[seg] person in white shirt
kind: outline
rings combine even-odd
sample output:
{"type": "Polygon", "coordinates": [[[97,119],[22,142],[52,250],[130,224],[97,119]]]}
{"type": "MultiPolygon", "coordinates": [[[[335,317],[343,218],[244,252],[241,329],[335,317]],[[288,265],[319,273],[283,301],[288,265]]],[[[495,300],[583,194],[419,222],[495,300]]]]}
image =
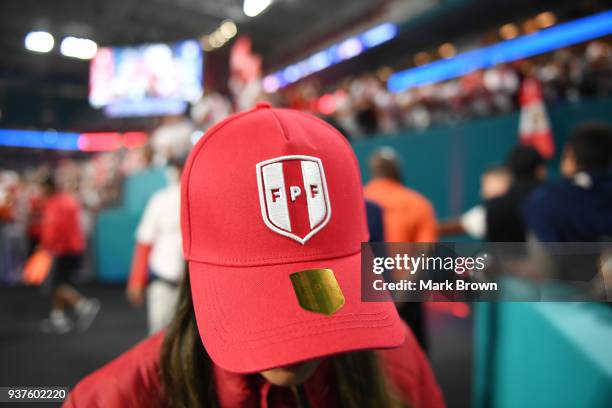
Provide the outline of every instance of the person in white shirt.
{"type": "MultiPolygon", "coordinates": [[[[179,291],[179,284],[185,272],[185,263],[182,253],[182,244],[180,222],[180,185],[176,176],[170,181],[169,185],[153,195],[148,202],[136,232],[136,243],[127,290],[127,295],[129,302],[135,306],[142,305],[146,299],[149,333],[154,333],[166,327],[174,314],[179,291]]],[[[181,170],[183,161],[173,163],[173,167],[181,170]]]]}

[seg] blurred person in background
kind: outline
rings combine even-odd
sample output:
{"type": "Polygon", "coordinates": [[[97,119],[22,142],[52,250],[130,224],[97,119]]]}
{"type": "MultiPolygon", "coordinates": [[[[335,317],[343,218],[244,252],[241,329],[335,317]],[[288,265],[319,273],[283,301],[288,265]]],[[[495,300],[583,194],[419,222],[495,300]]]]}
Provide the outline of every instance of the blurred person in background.
{"type": "Polygon", "coordinates": [[[391,147],[383,147],[370,158],[370,172],[372,179],[364,188],[364,193],[367,199],[379,204],[383,210],[385,235],[386,242],[436,242],[438,238],[437,231],[437,224],[433,207],[429,200],[418,192],[406,187],[402,183],[401,172],[397,153],[391,147]]]}
{"type": "Polygon", "coordinates": [[[447,235],[466,234],[475,239],[481,240],[485,238],[486,234],[486,212],[484,202],[503,195],[507,192],[511,184],[511,176],[506,166],[493,166],[485,171],[481,177],[481,184],[480,195],[482,202],[476,205],[456,219],[446,221],[439,224],[439,234],[442,236],[447,235]]]}
{"type": "Polygon", "coordinates": [[[192,106],[190,111],[190,115],[198,132],[203,133],[211,127],[232,113],[232,106],[229,98],[218,92],[207,90],[205,92],[201,99],[192,106]]]}
{"type": "Polygon", "coordinates": [[[191,138],[195,128],[189,119],[184,115],[171,115],[162,117],[161,123],[153,132],[151,136],[151,143],[154,152],[153,161],[153,165],[162,166],[166,164],[173,158],[186,156],[191,148],[191,138]]]}
{"type": "MultiPolygon", "coordinates": [[[[370,172],[373,178],[364,188],[365,198],[378,204],[383,210],[385,242],[415,242],[432,243],[438,241],[438,228],[433,207],[429,200],[419,193],[406,187],[402,183],[400,166],[396,152],[391,147],[383,147],[370,158],[370,172]]],[[[426,332],[424,314],[421,303],[413,302],[405,302],[398,306],[400,315],[412,329],[422,347],[427,350],[426,332]]]]}
{"type": "Polygon", "coordinates": [[[369,200],[365,200],[366,210],[366,217],[368,224],[368,229],[370,236],[370,242],[384,242],[384,225],[382,209],[379,205],[369,200]]]}
{"type": "Polygon", "coordinates": [[[41,227],[41,246],[50,253],[53,259],[48,279],[51,287],[51,293],[53,302],[49,321],[44,321],[43,330],[49,329],[57,333],[65,333],[71,330],[75,323],[67,314],[68,309],[72,309],[76,316],[76,325],[79,330],[86,330],[94,320],[100,308],[100,302],[96,299],[89,299],[80,294],[73,286],[76,275],[81,268],[85,246],[85,239],[81,225],[81,205],[73,195],[59,189],[53,177],[49,176],[44,180],[43,187],[45,202],[41,227]]]}
{"type": "Polygon", "coordinates": [[[184,275],[185,263],[182,253],[182,246],[180,222],[180,175],[184,162],[184,158],[171,160],[171,167],[175,169],[177,173],[175,177],[169,177],[169,185],[153,195],[148,202],[136,232],[136,243],[127,290],[127,298],[132,305],[139,306],[143,304],[146,296],[149,334],[153,334],[166,327],[173,317],[176,307],[179,290],[179,284],[184,275]]]}
{"type": "Polygon", "coordinates": [[[491,242],[526,242],[526,229],[522,213],[522,207],[529,194],[544,181],[546,175],[545,160],[537,150],[528,146],[516,146],[509,154],[506,161],[506,165],[512,177],[512,182],[509,189],[505,194],[491,199],[485,202],[486,222],[486,241],[491,242]]]}
{"type": "Polygon", "coordinates": [[[41,183],[32,182],[28,184],[30,187],[27,192],[27,205],[28,209],[27,214],[27,224],[26,228],[27,240],[27,256],[30,256],[39,245],[41,234],[41,227],[42,215],[44,207],[44,197],[40,189],[41,183]]]}
{"type": "Polygon", "coordinates": [[[523,209],[528,229],[539,242],[595,242],[612,240],[612,130],[607,124],[587,123],[576,128],[572,133],[564,149],[561,164],[563,180],[545,185],[539,188],[530,196],[523,209]]]}
{"type": "Polygon", "coordinates": [[[18,214],[17,201],[18,203],[18,190],[20,182],[18,174],[14,172],[0,170],[0,284],[5,283],[12,283],[23,259],[22,247],[21,243],[23,234],[17,222],[18,214]]]}
{"type": "Polygon", "coordinates": [[[6,171],[0,170],[0,223],[7,223],[12,222],[15,218],[14,210],[16,205],[17,195],[17,191],[19,183],[19,177],[17,173],[10,171],[6,171]]]}

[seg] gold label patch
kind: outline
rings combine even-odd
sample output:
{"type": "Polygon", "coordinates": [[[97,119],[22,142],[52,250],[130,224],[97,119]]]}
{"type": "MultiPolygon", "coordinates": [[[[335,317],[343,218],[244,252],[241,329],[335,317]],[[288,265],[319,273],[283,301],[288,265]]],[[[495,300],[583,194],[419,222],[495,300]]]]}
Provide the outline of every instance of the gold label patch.
{"type": "Polygon", "coordinates": [[[331,315],[338,311],[345,304],[345,300],[344,296],[332,270],[330,269],[311,269],[294,273],[290,275],[291,281],[300,306],[305,310],[326,315],[331,315]]]}

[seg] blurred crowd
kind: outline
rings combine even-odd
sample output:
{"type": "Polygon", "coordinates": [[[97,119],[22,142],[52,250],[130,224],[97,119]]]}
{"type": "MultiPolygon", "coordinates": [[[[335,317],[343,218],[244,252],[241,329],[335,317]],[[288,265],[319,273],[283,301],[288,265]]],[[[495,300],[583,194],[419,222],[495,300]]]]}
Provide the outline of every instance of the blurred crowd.
{"type": "Polygon", "coordinates": [[[608,42],[594,41],[584,46],[559,50],[553,53],[473,72],[463,77],[444,82],[413,88],[396,94],[390,93],[385,86],[385,81],[392,72],[389,67],[381,68],[376,74],[367,74],[341,81],[338,86],[324,87],[314,80],[305,82],[272,96],[276,103],[318,114],[337,126],[350,137],[367,137],[378,134],[391,133],[406,129],[426,129],[433,126],[453,124],[463,120],[486,117],[513,111],[519,108],[519,95],[522,79],[528,76],[538,79],[542,86],[545,102],[549,104],[560,102],[577,102],[583,99],[612,95],[612,47],[608,42]]]}
{"type": "MultiPolygon", "coordinates": [[[[163,166],[174,157],[184,156],[207,129],[235,111],[254,105],[257,100],[267,99],[277,106],[286,106],[315,114],[332,124],[352,140],[379,134],[389,134],[408,129],[424,129],[438,125],[449,125],[461,121],[514,111],[519,108],[519,94],[523,77],[538,78],[546,105],[561,102],[578,102],[587,98],[612,96],[612,45],[601,41],[594,41],[583,46],[561,50],[541,56],[474,72],[457,79],[411,89],[394,95],[386,89],[384,80],[390,73],[390,69],[382,69],[375,73],[342,80],[335,87],[323,87],[315,80],[308,80],[287,89],[280,90],[273,94],[264,94],[257,83],[242,87],[232,86],[232,99],[218,92],[206,91],[201,101],[191,107],[189,114],[163,117],[149,133],[149,142],[144,146],[94,154],[83,160],[65,158],[54,165],[43,164],[21,173],[0,169],[0,225],[3,242],[10,242],[13,236],[28,236],[27,250],[30,254],[38,239],[40,212],[42,207],[41,182],[52,174],[62,189],[78,195],[83,207],[85,234],[90,233],[98,210],[117,205],[120,200],[123,180],[131,174],[151,166],[163,166]]],[[[15,257],[5,255],[3,270],[16,268],[9,261],[15,257]]],[[[3,244],[1,251],[14,251],[14,246],[3,244]]]]}
{"type": "Polygon", "coordinates": [[[106,152],[93,155],[86,160],[79,160],[66,158],[53,165],[42,164],[22,172],[0,169],[0,280],[11,280],[18,275],[26,256],[31,256],[41,241],[41,225],[45,202],[44,181],[50,177],[56,181],[60,189],[75,196],[81,204],[81,222],[85,235],[89,237],[93,230],[98,212],[102,209],[117,205],[121,198],[123,180],[132,173],[148,167],[152,160],[152,150],[148,145],[140,148],[111,152],[106,152]]]}

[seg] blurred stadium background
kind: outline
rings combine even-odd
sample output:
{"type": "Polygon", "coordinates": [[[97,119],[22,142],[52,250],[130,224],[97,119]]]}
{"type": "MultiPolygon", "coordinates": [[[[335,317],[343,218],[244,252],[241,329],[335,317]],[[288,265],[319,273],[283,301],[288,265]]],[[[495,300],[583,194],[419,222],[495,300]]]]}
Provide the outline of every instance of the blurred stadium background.
{"type": "MultiPolygon", "coordinates": [[[[168,161],[185,153],[206,129],[227,115],[264,101],[313,113],[337,127],[353,144],[366,182],[368,157],[381,146],[392,146],[400,156],[405,183],[431,200],[439,221],[458,216],[479,202],[480,176],[490,165],[500,164],[519,139],[519,124],[529,106],[521,97],[526,79],[536,80],[540,91],[537,101],[545,106],[546,127],[557,148],[548,163],[551,178],[557,178],[561,148],[575,125],[592,119],[612,124],[612,3],[602,0],[339,0],[332,2],[317,0],[64,0],[60,1],[4,0],[0,3],[0,365],[0,385],[73,385],[80,378],[146,336],[145,312],[130,308],[123,298],[134,246],[134,232],[149,196],[166,184],[168,161]],[[102,300],[102,314],[87,333],[62,336],[38,333],[37,321],[47,313],[48,303],[36,287],[21,283],[28,240],[35,236],[40,209],[40,182],[50,174],[81,199],[87,243],[86,260],[80,279],[88,290],[102,300]]],[[[612,400],[611,314],[595,305],[526,305],[498,305],[495,338],[486,305],[432,304],[427,306],[431,360],[450,407],[604,406],[612,400]]],[[[468,240],[464,235],[444,239],[468,240]]]]}

